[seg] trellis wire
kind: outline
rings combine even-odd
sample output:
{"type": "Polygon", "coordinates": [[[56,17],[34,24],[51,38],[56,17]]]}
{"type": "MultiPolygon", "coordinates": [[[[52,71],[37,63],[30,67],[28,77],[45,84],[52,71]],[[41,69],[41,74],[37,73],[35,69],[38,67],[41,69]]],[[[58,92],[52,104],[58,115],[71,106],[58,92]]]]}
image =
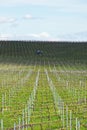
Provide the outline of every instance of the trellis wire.
{"type": "Polygon", "coordinates": [[[58,94],[55,87],[54,86],[52,81],[49,77],[47,70],[45,68],[45,71],[49,85],[54,98],[54,101],[56,106],[59,111],[60,114],[61,112],[61,117],[63,124],[63,129],[65,127],[64,116],[64,103],[60,96],[58,94]]]}
{"type": "MultiPolygon", "coordinates": [[[[39,69],[37,74],[35,83],[34,88],[30,96],[28,102],[27,100],[27,104],[25,108],[24,110],[23,108],[22,115],[22,124],[21,124],[21,120],[19,116],[19,121],[18,125],[15,126],[15,122],[14,124],[14,128],[18,127],[19,129],[20,130],[21,125],[22,125],[22,130],[24,130],[25,128],[25,123],[26,125],[29,124],[30,122],[30,118],[32,110],[32,105],[34,101],[37,89],[38,85],[39,78],[39,74],[40,70],[39,69]],[[26,116],[26,120],[25,122],[25,118],[26,116]]],[[[26,130],[27,130],[27,126],[26,126],[26,130]]],[[[16,130],[16,129],[15,128],[15,130],[16,130]]]]}

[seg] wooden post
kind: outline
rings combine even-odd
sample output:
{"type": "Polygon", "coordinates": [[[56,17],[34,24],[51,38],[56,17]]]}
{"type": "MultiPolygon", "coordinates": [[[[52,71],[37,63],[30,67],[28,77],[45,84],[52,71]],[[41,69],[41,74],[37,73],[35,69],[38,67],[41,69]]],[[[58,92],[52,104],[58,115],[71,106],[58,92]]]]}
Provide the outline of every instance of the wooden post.
{"type": "Polygon", "coordinates": [[[78,130],[80,130],[80,121],[78,121],[78,130]]]}
{"type": "Polygon", "coordinates": [[[76,130],[78,130],[78,119],[76,117],[76,130]]]}
{"type": "Polygon", "coordinates": [[[66,106],[66,129],[68,130],[68,106],[66,106]]]}
{"type": "Polygon", "coordinates": [[[23,129],[21,130],[24,130],[24,110],[22,113],[22,121],[23,129]]]}
{"type": "Polygon", "coordinates": [[[2,94],[2,114],[4,110],[4,94],[2,94]]]}
{"type": "Polygon", "coordinates": [[[16,123],[14,123],[14,130],[16,130],[16,123]]]}
{"type": "Polygon", "coordinates": [[[85,105],[86,103],[86,97],[85,95],[84,99],[85,105]]]}
{"type": "Polygon", "coordinates": [[[70,130],[72,130],[72,111],[70,111],[70,130]]]}
{"type": "Polygon", "coordinates": [[[19,130],[20,130],[20,122],[21,124],[20,116],[19,118],[19,130]]]}
{"type": "Polygon", "coordinates": [[[65,124],[64,123],[64,102],[63,102],[62,106],[63,104],[62,108],[63,107],[62,109],[63,113],[62,111],[63,116],[62,114],[63,118],[63,129],[65,124]]]}
{"type": "Polygon", "coordinates": [[[10,99],[10,89],[9,92],[9,108],[10,106],[10,102],[11,104],[10,99]]]}
{"type": "Polygon", "coordinates": [[[4,95],[4,106],[6,109],[6,92],[4,95]]]}
{"type": "Polygon", "coordinates": [[[1,119],[1,130],[4,130],[3,121],[3,119],[1,119]]]}

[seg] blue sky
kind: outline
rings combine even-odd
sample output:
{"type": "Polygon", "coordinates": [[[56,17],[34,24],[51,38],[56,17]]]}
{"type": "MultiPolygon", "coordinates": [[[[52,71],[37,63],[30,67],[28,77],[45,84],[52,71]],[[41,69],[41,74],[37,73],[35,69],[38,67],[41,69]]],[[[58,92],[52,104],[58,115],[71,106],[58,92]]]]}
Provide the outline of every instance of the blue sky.
{"type": "Polygon", "coordinates": [[[15,1],[9,0],[0,0],[0,40],[74,40],[87,40],[87,1],[85,0],[13,0],[15,1]]]}

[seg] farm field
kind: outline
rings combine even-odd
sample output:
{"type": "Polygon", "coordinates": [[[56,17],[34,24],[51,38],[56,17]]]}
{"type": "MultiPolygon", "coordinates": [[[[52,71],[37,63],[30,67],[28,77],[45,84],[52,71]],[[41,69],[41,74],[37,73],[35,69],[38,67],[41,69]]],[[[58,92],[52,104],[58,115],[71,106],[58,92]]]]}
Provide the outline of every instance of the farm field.
{"type": "Polygon", "coordinates": [[[0,41],[0,130],[87,130],[87,43],[83,43],[75,42],[77,43],[69,42],[35,42],[29,41],[31,42],[15,41],[0,41]],[[41,50],[43,53],[37,55],[37,50],[41,50]]]}

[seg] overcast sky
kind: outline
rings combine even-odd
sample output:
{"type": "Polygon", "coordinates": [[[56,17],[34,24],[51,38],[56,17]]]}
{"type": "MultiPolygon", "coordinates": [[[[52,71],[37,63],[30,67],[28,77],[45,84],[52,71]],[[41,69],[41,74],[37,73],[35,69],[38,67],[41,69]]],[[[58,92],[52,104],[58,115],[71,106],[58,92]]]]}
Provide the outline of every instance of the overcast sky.
{"type": "Polygon", "coordinates": [[[3,40],[47,40],[87,40],[87,0],[0,0],[0,39],[3,40]]]}

